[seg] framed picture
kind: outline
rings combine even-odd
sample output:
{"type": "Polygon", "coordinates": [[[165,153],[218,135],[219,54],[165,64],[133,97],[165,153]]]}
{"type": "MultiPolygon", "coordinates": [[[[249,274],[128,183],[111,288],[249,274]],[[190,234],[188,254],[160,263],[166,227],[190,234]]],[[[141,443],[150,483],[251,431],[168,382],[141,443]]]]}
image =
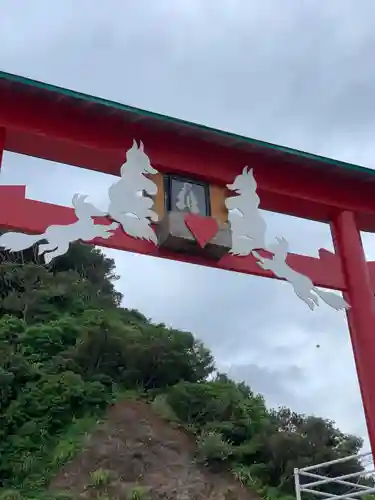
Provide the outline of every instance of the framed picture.
{"type": "Polygon", "coordinates": [[[172,175],[165,175],[165,203],[167,211],[173,211],[200,214],[202,216],[211,216],[210,203],[210,192],[208,184],[172,175]]]}

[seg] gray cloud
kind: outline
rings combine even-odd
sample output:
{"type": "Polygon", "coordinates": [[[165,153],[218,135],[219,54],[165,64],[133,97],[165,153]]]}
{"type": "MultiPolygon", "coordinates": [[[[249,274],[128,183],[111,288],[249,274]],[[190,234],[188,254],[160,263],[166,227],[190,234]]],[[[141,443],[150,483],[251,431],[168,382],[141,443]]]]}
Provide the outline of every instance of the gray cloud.
{"type": "Polygon", "coordinates": [[[271,369],[254,364],[248,365],[236,365],[228,370],[229,374],[235,379],[247,381],[255,391],[264,395],[271,406],[276,407],[284,405],[290,405],[295,407],[296,398],[300,400],[301,396],[296,389],[297,384],[306,383],[305,374],[302,368],[295,365],[291,365],[279,370],[271,369]]]}
{"type": "MultiPolygon", "coordinates": [[[[41,0],[34,2],[2,0],[0,56],[4,70],[156,111],[273,142],[375,167],[372,134],[375,124],[374,102],[375,70],[372,62],[375,45],[373,26],[375,3],[370,0],[355,3],[349,0],[307,0],[303,2],[270,0],[218,0],[213,3],[197,0],[119,1],[81,0],[79,6],[72,0],[57,4],[41,0]]],[[[265,394],[270,405],[287,404],[298,410],[334,418],[344,430],[366,435],[350,342],[344,315],[322,306],[313,314],[294,295],[288,284],[112,251],[107,252],[116,259],[125,305],[138,308],[154,320],[192,331],[212,348],[220,366],[228,368],[234,377],[248,381],[256,390],[265,394]]],[[[27,183],[29,196],[68,205],[74,191],[88,192],[97,203],[105,204],[105,186],[111,182],[110,177],[69,168],[69,183],[64,175],[67,167],[13,155],[6,154],[1,183],[27,183]],[[44,189],[47,167],[49,190],[44,189]]],[[[318,247],[332,248],[328,226],[267,213],[270,238],[282,234],[289,239],[293,251],[316,256],[318,247]]],[[[375,258],[371,235],[366,235],[365,244],[369,254],[375,258]]]]}

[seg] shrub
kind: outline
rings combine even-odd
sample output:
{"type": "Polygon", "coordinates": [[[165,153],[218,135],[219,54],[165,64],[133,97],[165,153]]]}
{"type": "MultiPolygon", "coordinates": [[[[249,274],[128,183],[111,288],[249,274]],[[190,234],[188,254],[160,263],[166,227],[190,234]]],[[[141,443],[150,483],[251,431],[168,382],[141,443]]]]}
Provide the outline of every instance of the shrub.
{"type": "Polygon", "coordinates": [[[17,490],[13,489],[0,489],[0,500],[23,500],[23,497],[21,493],[17,490]]]}
{"type": "Polygon", "coordinates": [[[247,486],[251,483],[252,479],[251,471],[249,467],[245,466],[242,464],[237,464],[231,471],[234,476],[236,480],[240,482],[242,486],[247,486]]]}
{"type": "Polygon", "coordinates": [[[167,396],[163,394],[159,394],[161,395],[156,396],[151,405],[156,414],[169,422],[179,423],[180,421],[171,407],[167,402],[167,396]]]}
{"type": "Polygon", "coordinates": [[[222,462],[226,460],[231,456],[232,452],[232,445],[228,441],[224,440],[222,435],[218,433],[214,432],[204,432],[197,440],[197,458],[198,462],[205,463],[203,464],[208,465],[219,462],[222,462]]]}

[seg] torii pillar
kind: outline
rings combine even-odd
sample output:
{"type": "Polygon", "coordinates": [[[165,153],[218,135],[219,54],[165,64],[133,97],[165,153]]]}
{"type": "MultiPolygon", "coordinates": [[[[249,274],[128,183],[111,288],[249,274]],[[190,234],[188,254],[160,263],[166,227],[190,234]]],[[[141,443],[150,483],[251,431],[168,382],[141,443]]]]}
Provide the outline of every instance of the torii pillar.
{"type": "Polygon", "coordinates": [[[368,265],[365,255],[360,234],[354,213],[349,211],[343,211],[335,217],[331,224],[331,230],[335,249],[341,260],[346,286],[344,296],[351,306],[347,313],[348,323],[362,398],[373,458],[375,458],[375,329],[374,294],[368,265]]]}

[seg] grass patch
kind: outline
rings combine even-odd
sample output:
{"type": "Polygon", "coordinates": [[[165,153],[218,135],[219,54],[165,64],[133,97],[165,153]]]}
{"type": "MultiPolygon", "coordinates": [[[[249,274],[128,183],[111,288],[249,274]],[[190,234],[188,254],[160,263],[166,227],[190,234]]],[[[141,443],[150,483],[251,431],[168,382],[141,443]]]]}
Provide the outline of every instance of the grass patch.
{"type": "Polygon", "coordinates": [[[127,500],[146,500],[149,498],[147,489],[141,486],[136,486],[130,490],[127,495],[127,500]]]}
{"type": "Polygon", "coordinates": [[[55,448],[51,450],[49,462],[54,472],[56,471],[65,464],[76,456],[77,453],[81,450],[84,440],[95,427],[101,423],[101,420],[96,417],[85,417],[75,421],[69,426],[64,434],[60,436],[60,437],[56,444],[55,448]]]}
{"type": "Polygon", "coordinates": [[[24,498],[21,492],[15,489],[1,489],[0,492],[0,500],[23,500],[24,498]]]}
{"type": "Polygon", "coordinates": [[[101,468],[94,471],[90,474],[90,486],[98,489],[105,488],[110,483],[111,479],[111,474],[110,470],[102,469],[101,468]]]}
{"type": "Polygon", "coordinates": [[[169,422],[177,424],[181,423],[180,419],[177,416],[174,411],[171,407],[167,402],[167,395],[161,394],[156,396],[154,400],[152,401],[151,406],[154,412],[159,416],[169,422]]]}
{"type": "Polygon", "coordinates": [[[29,456],[20,456],[18,461],[25,477],[21,484],[9,484],[7,489],[0,490],[0,500],[21,500],[25,499],[30,500],[51,500],[51,494],[47,492],[48,485],[50,481],[62,466],[72,459],[81,451],[83,443],[85,439],[101,421],[99,416],[88,416],[75,420],[62,432],[54,438],[49,437],[48,444],[44,443],[38,451],[29,456]],[[14,498],[10,497],[14,494],[14,498]]]}
{"type": "Polygon", "coordinates": [[[5,489],[0,489],[0,500],[74,500],[73,496],[69,492],[63,491],[57,491],[53,493],[49,492],[46,490],[36,490],[32,491],[13,489],[7,489],[3,488],[5,489]]]}

